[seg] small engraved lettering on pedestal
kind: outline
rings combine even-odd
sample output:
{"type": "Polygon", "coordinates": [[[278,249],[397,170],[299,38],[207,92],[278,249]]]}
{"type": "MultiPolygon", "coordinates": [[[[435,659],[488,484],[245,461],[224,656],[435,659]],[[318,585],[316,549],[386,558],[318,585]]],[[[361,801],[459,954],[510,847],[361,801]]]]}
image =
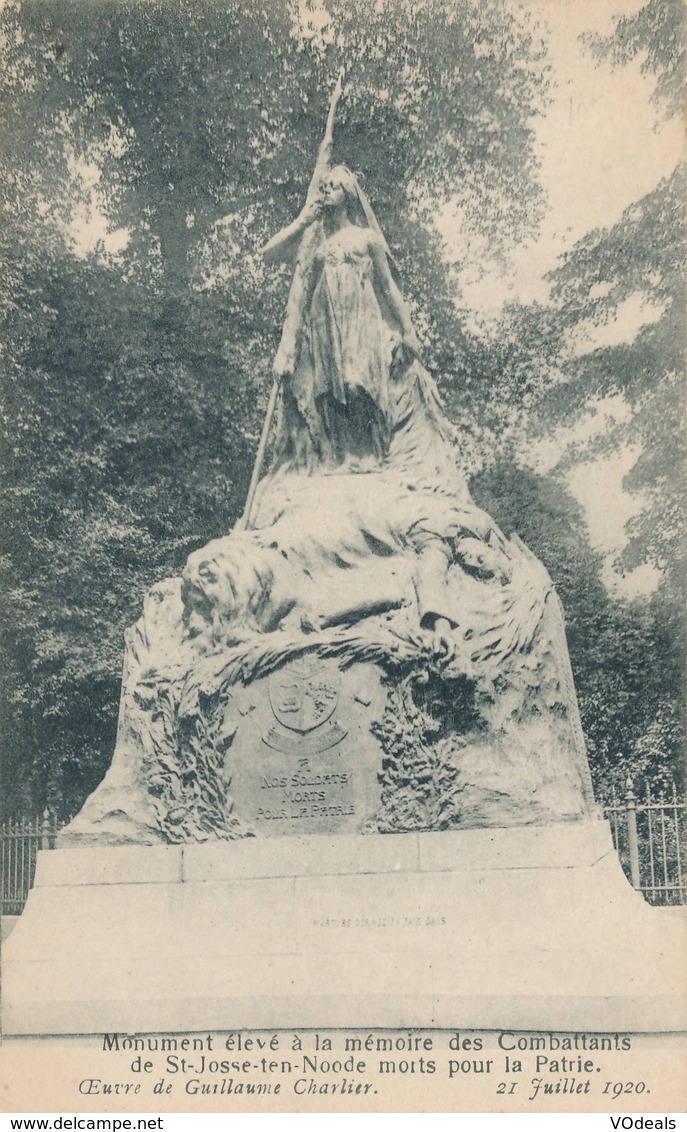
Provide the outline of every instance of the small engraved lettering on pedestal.
{"type": "Polygon", "coordinates": [[[311,757],[298,759],[297,770],[281,776],[262,776],[261,789],[275,792],[268,797],[267,802],[259,807],[256,814],[256,821],[284,821],[322,819],[338,819],[354,817],[356,813],[351,794],[353,771],[314,770],[311,766],[311,757]]]}

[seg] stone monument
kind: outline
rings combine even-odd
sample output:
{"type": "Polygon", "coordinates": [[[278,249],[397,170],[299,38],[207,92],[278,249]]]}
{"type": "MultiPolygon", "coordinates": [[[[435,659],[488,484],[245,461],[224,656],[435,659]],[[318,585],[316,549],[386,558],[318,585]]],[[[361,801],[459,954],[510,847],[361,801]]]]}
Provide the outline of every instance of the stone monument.
{"type": "Polygon", "coordinates": [[[266,245],[265,258],[294,264],[268,414],[244,517],[230,533],[191,554],[181,578],[163,580],[148,593],[141,619],[127,634],[118,737],[111,768],[49,854],[43,854],[25,916],[13,934],[6,972],[8,1032],[191,1030],[196,1027],[286,1025],[440,1025],[578,1028],[677,1028],[664,928],[627,884],[595,807],[559,601],[545,569],[516,535],[508,539],[472,500],[460,468],[460,439],[443,413],[434,380],[425,368],[392,256],[358,178],[332,159],[334,114],[342,92],[338,81],[304,209],[266,245]],[[629,915],[639,937],[657,959],[628,985],[618,956],[629,915]],[[279,404],[271,467],[261,469],[275,405],[279,404]],[[34,928],[48,914],[58,926],[48,937],[34,928]]]}

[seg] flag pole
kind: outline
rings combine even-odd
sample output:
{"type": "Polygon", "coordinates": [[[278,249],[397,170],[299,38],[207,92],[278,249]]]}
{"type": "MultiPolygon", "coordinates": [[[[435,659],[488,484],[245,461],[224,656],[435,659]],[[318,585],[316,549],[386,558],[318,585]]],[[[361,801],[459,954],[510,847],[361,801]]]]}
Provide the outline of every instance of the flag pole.
{"type": "Polygon", "coordinates": [[[245,507],[242,515],[235,525],[235,530],[250,530],[255,497],[264,461],[270,429],[274,415],[282,378],[276,375],[273,380],[255,461],[248,490],[245,507]]]}
{"type": "MultiPolygon", "coordinates": [[[[273,380],[258,448],[249,486],[244,511],[235,526],[235,530],[251,530],[255,497],[264,461],[268,439],[283,375],[278,373],[273,380]]],[[[316,170],[310,192],[315,184],[321,161],[330,161],[334,118],[336,107],[342,93],[345,70],[342,66],[339,72],[334,90],[330,100],[325,137],[320,149],[316,170]]]]}

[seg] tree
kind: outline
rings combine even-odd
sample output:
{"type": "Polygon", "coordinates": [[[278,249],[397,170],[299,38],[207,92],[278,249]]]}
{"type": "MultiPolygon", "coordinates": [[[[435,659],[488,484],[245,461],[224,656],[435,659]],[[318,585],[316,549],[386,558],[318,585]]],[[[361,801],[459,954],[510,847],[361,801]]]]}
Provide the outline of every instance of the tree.
{"type": "Polygon", "coordinates": [[[684,666],[680,608],[666,601],[662,588],[649,598],[621,599],[609,593],[601,578],[602,557],[590,547],[582,509],[556,476],[542,476],[513,461],[501,460],[475,477],[470,485],[477,502],[493,515],[507,535],[515,531],[548,568],[566,613],[566,632],[596,796],[601,803],[610,801],[614,790],[622,794],[628,775],[646,782],[659,792],[682,780],[684,734],[679,710],[684,666]]]}
{"type": "MultiPolygon", "coordinates": [[[[4,581],[12,600],[2,615],[7,735],[4,805],[11,811],[42,808],[47,800],[65,816],[77,809],[108,764],[114,736],[122,630],[137,617],[142,594],[152,581],[179,572],[190,549],[227,530],[242,507],[286,294],[286,277],[266,275],[257,252],[271,230],[287,221],[300,206],[323,124],[329,87],[342,60],[350,72],[350,89],[337,134],[337,155],[366,173],[367,184],[414,303],[430,364],[441,367],[446,390],[462,378],[467,346],[428,216],[439,199],[470,210],[501,245],[536,221],[540,201],[530,119],[543,108],[546,84],[544,49],[529,18],[497,0],[485,5],[445,0],[370,4],[328,0],[316,11],[287,0],[262,5],[204,0],[106,0],[78,5],[65,0],[10,0],[3,10],[3,208],[12,221],[1,233],[11,282],[4,303],[4,581]],[[99,235],[90,249],[80,240],[79,219],[91,219],[99,235]]],[[[487,401],[477,382],[473,405],[487,401]]]]}
{"type": "Polygon", "coordinates": [[[681,0],[650,0],[632,16],[616,18],[614,33],[610,36],[588,36],[587,41],[595,55],[601,59],[609,58],[616,66],[625,64],[638,56],[642,57],[642,71],[656,76],[657,83],[653,96],[654,103],[668,115],[681,113],[684,100],[685,50],[685,11],[681,0]]]}
{"type": "MultiPolygon", "coordinates": [[[[80,765],[86,787],[102,771],[103,745],[113,740],[123,628],[137,618],[143,592],[155,579],[180,570],[189,551],[212,534],[222,534],[243,500],[252,442],[244,423],[251,415],[243,408],[243,431],[236,423],[228,398],[208,404],[202,378],[188,354],[178,357],[163,336],[156,351],[150,348],[151,329],[162,305],[147,290],[122,281],[119,271],[42,248],[43,255],[22,257],[23,291],[16,287],[5,321],[6,340],[17,352],[6,358],[4,392],[4,580],[10,600],[2,615],[3,647],[14,674],[9,715],[13,754],[17,756],[5,797],[15,788],[25,797],[35,792],[40,804],[63,802],[63,766],[80,765]]],[[[211,342],[204,308],[195,314],[196,328],[208,349],[211,342]]],[[[241,412],[241,386],[235,381],[234,408],[241,412]]],[[[214,322],[220,335],[222,322],[215,312],[214,322]]],[[[250,347],[238,350],[244,363],[250,347]]]]}
{"type": "MultiPolygon", "coordinates": [[[[684,343],[685,171],[680,165],[608,229],[590,232],[569,251],[550,275],[551,303],[506,309],[493,338],[507,389],[522,390],[522,412],[507,442],[525,465],[528,440],[579,424],[606,397],[622,408],[615,422],[591,440],[581,439],[563,451],[553,475],[563,476],[576,461],[631,450],[636,456],[623,486],[641,499],[641,509],[628,528],[629,539],[617,565],[624,571],[649,562],[660,574],[655,594],[629,602],[615,596],[587,605],[573,588],[563,602],[571,613],[570,644],[592,764],[599,782],[622,784],[622,776],[630,770],[660,785],[682,777],[683,754],[685,523],[684,343]]],[[[668,115],[679,108],[678,81],[684,65],[684,13],[682,5],[649,1],[634,17],[617,21],[613,37],[589,40],[596,55],[619,65],[643,53],[643,69],[656,74],[655,100],[668,115]]],[[[553,575],[563,590],[567,582],[553,575]]]]}
{"type": "Polygon", "coordinates": [[[581,415],[593,397],[621,396],[632,412],[597,443],[596,450],[611,450],[624,443],[638,448],[638,457],[624,485],[648,501],[631,528],[631,538],[623,559],[628,569],[647,561],[666,573],[667,582],[680,592],[685,582],[685,563],[681,521],[685,496],[685,437],[683,412],[685,359],[684,268],[685,239],[682,213],[685,190],[684,168],[680,167],[668,179],[626,212],[611,230],[594,232],[578,243],[552,275],[554,302],[571,347],[561,364],[563,381],[547,393],[543,419],[569,420],[581,415]],[[611,323],[628,305],[648,309],[648,317],[632,341],[606,346],[593,345],[595,331],[611,323]]]}

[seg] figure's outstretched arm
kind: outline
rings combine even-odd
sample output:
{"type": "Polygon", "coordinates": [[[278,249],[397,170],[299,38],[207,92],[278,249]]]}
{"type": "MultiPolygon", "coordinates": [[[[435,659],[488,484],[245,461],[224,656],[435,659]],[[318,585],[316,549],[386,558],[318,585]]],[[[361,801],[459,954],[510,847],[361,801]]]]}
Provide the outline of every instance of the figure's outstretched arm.
{"type": "Polygon", "coordinates": [[[272,262],[291,259],[303,233],[322,214],[319,199],[319,193],[322,177],[331,164],[333,141],[333,131],[336,108],[343,91],[343,68],[339,74],[330,102],[324,137],[320,145],[314,172],[308,190],[304,207],[293,222],[274,236],[263,249],[263,257],[266,262],[272,262]]]}

